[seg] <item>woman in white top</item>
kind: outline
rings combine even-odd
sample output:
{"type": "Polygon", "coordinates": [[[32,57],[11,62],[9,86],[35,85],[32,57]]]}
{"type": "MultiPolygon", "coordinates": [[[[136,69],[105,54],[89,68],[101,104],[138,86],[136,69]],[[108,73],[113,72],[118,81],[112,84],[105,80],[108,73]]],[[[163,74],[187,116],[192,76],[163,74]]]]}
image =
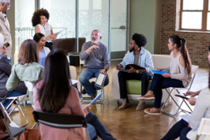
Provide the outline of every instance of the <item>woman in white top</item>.
{"type": "Polygon", "coordinates": [[[39,52],[39,64],[43,66],[44,68],[46,58],[50,51],[49,48],[43,46],[45,46],[45,36],[41,33],[36,33],[33,38],[33,39],[37,44],[37,45],[39,52]]]}
{"type": "Polygon", "coordinates": [[[185,41],[186,40],[176,35],[172,36],[168,39],[168,47],[171,52],[170,57],[170,64],[168,67],[164,68],[160,68],[157,70],[165,70],[170,72],[170,75],[169,73],[165,73],[161,75],[155,74],[152,80],[152,82],[149,91],[143,96],[136,98],[141,101],[144,100],[150,100],[155,99],[154,106],[153,108],[148,108],[143,111],[146,113],[152,115],[160,115],[160,110],[162,95],[162,90],[163,88],[174,87],[181,87],[179,88],[187,87],[191,80],[191,62],[186,45],[185,41]]]}
{"type": "Polygon", "coordinates": [[[32,24],[34,28],[35,26],[35,33],[40,33],[44,34],[46,41],[46,42],[45,46],[49,48],[51,50],[53,49],[53,45],[52,41],[55,41],[57,37],[57,35],[52,33],[54,32],[53,31],[51,25],[46,22],[49,20],[49,14],[47,10],[42,8],[43,9],[39,9],[34,12],[32,19],[32,24]]]}

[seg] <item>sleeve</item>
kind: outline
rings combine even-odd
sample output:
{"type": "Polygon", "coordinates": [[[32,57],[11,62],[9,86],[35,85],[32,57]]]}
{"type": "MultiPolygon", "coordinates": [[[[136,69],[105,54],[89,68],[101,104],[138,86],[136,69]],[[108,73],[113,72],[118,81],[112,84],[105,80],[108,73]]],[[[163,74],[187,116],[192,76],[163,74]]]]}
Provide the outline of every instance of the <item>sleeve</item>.
{"type": "Polygon", "coordinates": [[[146,67],[145,68],[147,72],[149,72],[154,69],[154,67],[152,57],[150,53],[147,54],[146,63],[146,67]]]}
{"type": "Polygon", "coordinates": [[[11,70],[12,66],[10,65],[8,60],[6,56],[3,56],[0,61],[0,70],[4,71],[8,76],[11,74],[11,70]]]}
{"type": "Polygon", "coordinates": [[[190,128],[191,126],[192,130],[196,130],[198,128],[201,121],[205,114],[207,109],[210,109],[210,105],[209,100],[210,96],[209,93],[209,89],[208,92],[204,89],[199,95],[196,101],[195,107],[190,120],[190,128]]]}
{"type": "MultiPolygon", "coordinates": [[[[88,58],[89,54],[86,53],[86,51],[88,48],[85,42],[82,47],[82,49],[80,55],[80,59],[82,60],[86,60],[88,58]]],[[[91,52],[90,51],[90,53],[91,53],[91,52]]]]}
{"type": "Polygon", "coordinates": [[[39,75],[39,79],[42,79],[44,74],[44,67],[41,66],[39,75]]]}
{"type": "Polygon", "coordinates": [[[127,52],[124,57],[122,62],[120,63],[123,67],[124,69],[125,67],[127,63],[126,63],[128,60],[129,55],[128,57],[129,53],[128,55],[129,52],[127,52]]]}
{"type": "Polygon", "coordinates": [[[6,83],[6,88],[8,91],[12,91],[13,90],[17,87],[19,86],[21,81],[20,80],[16,74],[15,68],[16,66],[15,64],[12,68],[12,71],[6,83]]]}
{"type": "Polygon", "coordinates": [[[104,61],[104,68],[105,66],[110,67],[110,63],[108,51],[106,46],[105,47],[104,61]]]}
{"type": "Polygon", "coordinates": [[[186,80],[188,76],[188,72],[187,72],[186,68],[182,67],[184,66],[179,66],[180,72],[181,73],[175,74],[171,74],[171,78],[174,79],[182,80],[186,80]]]}
{"type": "Polygon", "coordinates": [[[66,101],[70,104],[68,104],[71,109],[72,113],[73,114],[82,115],[86,116],[86,115],[82,106],[81,102],[79,98],[79,94],[77,90],[72,86],[71,85],[70,96],[68,98],[69,101],[66,101]]]}

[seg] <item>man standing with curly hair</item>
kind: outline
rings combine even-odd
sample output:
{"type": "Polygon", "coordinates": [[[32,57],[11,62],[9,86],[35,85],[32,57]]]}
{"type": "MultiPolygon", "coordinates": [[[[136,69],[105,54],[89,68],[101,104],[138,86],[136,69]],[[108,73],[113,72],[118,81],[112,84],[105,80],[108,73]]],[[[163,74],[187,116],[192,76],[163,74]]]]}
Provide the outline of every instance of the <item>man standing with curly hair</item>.
{"type": "MultiPolygon", "coordinates": [[[[143,67],[146,69],[136,69],[133,67],[132,67],[129,69],[123,71],[119,71],[118,75],[120,91],[120,98],[123,99],[123,102],[119,109],[124,109],[130,106],[127,95],[126,80],[131,80],[129,79],[137,80],[141,80],[141,91],[142,95],[146,94],[149,81],[151,78],[149,72],[154,68],[151,54],[149,51],[143,48],[146,45],[147,41],[145,36],[141,34],[135,33],[132,37],[132,38],[129,44],[129,50],[124,57],[123,60],[123,61],[115,68],[119,70],[119,66],[121,68],[125,68],[126,65],[133,64],[137,65],[141,67],[143,67]]],[[[144,106],[143,102],[141,102],[136,108],[136,110],[142,110],[144,106]]]]}
{"type": "Polygon", "coordinates": [[[0,32],[4,37],[4,46],[6,47],[7,53],[7,57],[9,60],[9,61],[11,65],[12,47],[12,40],[10,30],[10,25],[8,20],[6,16],[7,9],[8,11],[10,7],[10,0],[0,0],[0,32]]]}

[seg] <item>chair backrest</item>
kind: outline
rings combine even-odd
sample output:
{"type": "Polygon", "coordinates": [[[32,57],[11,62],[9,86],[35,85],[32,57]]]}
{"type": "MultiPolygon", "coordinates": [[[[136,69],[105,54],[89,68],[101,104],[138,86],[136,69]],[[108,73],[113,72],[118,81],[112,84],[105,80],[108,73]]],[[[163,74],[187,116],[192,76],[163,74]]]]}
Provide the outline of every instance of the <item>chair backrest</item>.
{"type": "Polygon", "coordinates": [[[33,84],[32,83],[28,81],[24,81],[26,88],[27,86],[28,91],[33,92],[33,84]]]}
{"type": "MultiPolygon", "coordinates": [[[[41,123],[50,127],[58,128],[63,129],[77,128],[82,127],[86,128],[86,133],[87,131],[87,125],[85,117],[82,115],[75,115],[65,114],[51,113],[39,111],[35,111],[34,109],[33,114],[34,118],[37,123],[38,121],[38,126],[39,128],[39,123],[41,123]]],[[[87,133],[88,139],[89,137],[89,133],[87,133]]]]}
{"type": "Polygon", "coordinates": [[[198,129],[197,134],[198,136],[202,134],[206,135],[210,135],[210,118],[202,118],[201,122],[198,129]]]}
{"type": "Polygon", "coordinates": [[[161,68],[166,67],[170,65],[170,55],[166,55],[152,54],[152,58],[154,66],[154,69],[159,68],[161,68]]]}
{"type": "Polygon", "coordinates": [[[189,91],[191,87],[195,77],[197,71],[199,67],[200,66],[195,65],[191,65],[191,72],[192,78],[190,83],[188,87],[189,87],[188,89],[189,91]]]}

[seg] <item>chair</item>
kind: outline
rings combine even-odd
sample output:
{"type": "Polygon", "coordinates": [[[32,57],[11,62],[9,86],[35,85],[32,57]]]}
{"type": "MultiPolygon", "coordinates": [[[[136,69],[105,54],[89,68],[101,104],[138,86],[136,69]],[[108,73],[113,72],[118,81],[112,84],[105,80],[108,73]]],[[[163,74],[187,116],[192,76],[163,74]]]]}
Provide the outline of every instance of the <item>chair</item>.
{"type": "Polygon", "coordinates": [[[25,128],[10,127],[8,125],[5,117],[4,116],[2,109],[0,107],[0,119],[2,119],[5,126],[9,134],[10,135],[6,138],[4,139],[7,140],[13,140],[15,139],[13,138],[18,136],[17,140],[19,140],[20,136],[25,130],[25,128]]]}
{"type": "Polygon", "coordinates": [[[204,134],[205,135],[210,135],[210,130],[209,132],[210,128],[210,118],[202,118],[201,122],[198,128],[196,140],[198,140],[200,136],[200,135],[204,134]]]}
{"type": "Polygon", "coordinates": [[[172,96],[173,90],[175,90],[179,95],[180,93],[179,89],[180,90],[190,91],[191,87],[195,77],[197,71],[199,67],[200,66],[194,65],[191,66],[192,79],[189,85],[187,86],[189,87],[183,88],[173,88],[172,86],[172,90],[168,91],[170,90],[165,89],[168,94],[168,97],[165,102],[162,106],[161,108],[161,112],[162,112],[170,116],[174,116],[178,113],[180,109],[185,112],[189,112],[182,109],[181,108],[181,107],[184,102],[192,113],[192,110],[185,100],[183,98],[180,105],[176,102],[176,101],[172,96]],[[178,107],[177,111],[173,114],[169,113],[170,112],[166,112],[162,109],[167,105],[164,104],[168,101],[169,97],[171,97],[171,98],[177,106],[178,107]]]}
{"type": "MultiPolygon", "coordinates": [[[[88,132],[86,120],[84,116],[82,115],[75,115],[63,114],[51,113],[39,111],[33,111],[33,114],[34,118],[38,125],[39,130],[40,132],[39,123],[41,123],[50,127],[58,128],[62,129],[66,129],[77,128],[84,127],[85,129],[88,140],[90,140],[89,132],[88,132]]],[[[41,135],[42,135],[41,131],[40,134],[41,135]]]]}
{"type": "Polygon", "coordinates": [[[5,99],[11,99],[12,101],[11,102],[7,107],[6,109],[2,103],[1,101],[0,104],[2,106],[3,110],[7,116],[7,117],[11,123],[12,124],[19,127],[23,127],[27,125],[28,124],[28,120],[23,111],[20,105],[20,104],[22,101],[26,96],[27,95],[20,95],[22,96],[8,97],[5,99]],[[26,121],[26,123],[20,126],[18,126],[15,122],[14,123],[10,117],[10,115],[14,110],[17,106],[18,107],[24,117],[26,121]],[[11,105],[13,103],[15,102],[16,104],[12,110],[8,113],[7,110],[11,105]]]}

